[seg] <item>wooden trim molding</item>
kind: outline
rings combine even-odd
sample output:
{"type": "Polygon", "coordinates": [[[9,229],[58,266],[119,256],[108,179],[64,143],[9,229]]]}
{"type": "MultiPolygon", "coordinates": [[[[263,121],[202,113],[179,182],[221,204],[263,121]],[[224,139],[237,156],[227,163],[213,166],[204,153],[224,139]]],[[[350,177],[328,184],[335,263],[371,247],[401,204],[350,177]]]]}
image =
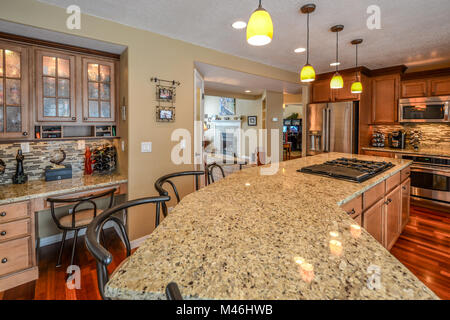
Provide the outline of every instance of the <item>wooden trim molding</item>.
{"type": "MultiPolygon", "coordinates": [[[[392,74],[403,74],[408,68],[404,65],[398,65],[400,66],[395,66],[384,68],[371,70],[364,66],[351,68],[342,70],[339,71],[342,76],[349,74],[356,72],[359,72],[369,77],[373,77],[392,74]]],[[[330,79],[335,72],[335,71],[332,72],[324,73],[316,75],[316,80],[321,80],[330,79]]]]}
{"type": "Polygon", "coordinates": [[[450,76],[450,68],[441,68],[443,69],[438,69],[422,71],[407,73],[401,75],[401,80],[403,81],[410,80],[414,80],[426,78],[437,77],[446,76],[450,76]]]}
{"type": "Polygon", "coordinates": [[[118,60],[120,60],[120,55],[102,51],[98,50],[81,47],[66,44],[58,43],[50,41],[27,37],[23,36],[0,32],[0,38],[11,41],[20,42],[18,43],[25,44],[30,45],[30,44],[47,48],[53,48],[80,53],[111,58],[118,60]]]}

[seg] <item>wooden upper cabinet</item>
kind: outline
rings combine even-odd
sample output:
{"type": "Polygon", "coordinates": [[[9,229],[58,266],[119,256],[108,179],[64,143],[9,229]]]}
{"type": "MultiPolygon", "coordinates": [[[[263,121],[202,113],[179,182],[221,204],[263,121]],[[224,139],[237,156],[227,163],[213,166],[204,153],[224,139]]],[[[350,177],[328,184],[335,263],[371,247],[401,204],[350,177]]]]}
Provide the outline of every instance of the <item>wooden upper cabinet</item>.
{"type": "Polygon", "coordinates": [[[317,80],[312,83],[311,88],[311,102],[313,103],[328,102],[332,101],[332,95],[330,87],[330,80],[317,80]]]}
{"type": "Polygon", "coordinates": [[[428,81],[424,80],[410,80],[408,81],[402,81],[401,84],[401,97],[403,98],[424,97],[428,95],[428,81]]]}
{"type": "Polygon", "coordinates": [[[352,76],[345,76],[343,77],[344,83],[344,85],[342,89],[331,89],[334,101],[352,101],[359,100],[360,98],[360,94],[352,94],[351,92],[351,88],[352,84],[356,81],[355,79],[355,75],[350,75],[352,76]]]}
{"type": "Polygon", "coordinates": [[[21,138],[29,136],[28,119],[29,114],[28,87],[28,49],[8,42],[0,41],[0,138],[21,138]]]}
{"type": "Polygon", "coordinates": [[[83,121],[92,122],[115,122],[115,93],[115,64],[112,62],[104,60],[89,58],[83,58],[83,113],[83,121]]]}
{"type": "Polygon", "coordinates": [[[36,107],[37,121],[62,122],[73,122],[77,120],[76,116],[75,89],[75,56],[51,51],[44,51],[38,50],[36,53],[36,107]]]}
{"type": "Polygon", "coordinates": [[[450,95],[450,77],[443,77],[441,78],[435,78],[430,80],[430,95],[433,96],[450,95]]]}
{"type": "Polygon", "coordinates": [[[399,89],[400,75],[386,75],[372,78],[372,124],[390,124],[398,122],[398,107],[399,89]]]}

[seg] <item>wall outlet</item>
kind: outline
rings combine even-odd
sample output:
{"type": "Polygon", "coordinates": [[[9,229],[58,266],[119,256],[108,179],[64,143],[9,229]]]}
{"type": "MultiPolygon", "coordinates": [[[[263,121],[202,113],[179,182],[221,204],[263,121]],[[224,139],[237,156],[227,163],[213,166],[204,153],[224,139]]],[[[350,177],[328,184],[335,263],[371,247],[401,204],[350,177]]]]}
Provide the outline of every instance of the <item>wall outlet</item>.
{"type": "Polygon", "coordinates": [[[80,150],[85,150],[85,140],[78,140],[77,143],[77,149],[80,150]]]}
{"type": "Polygon", "coordinates": [[[141,152],[144,153],[151,153],[152,151],[152,142],[141,142],[141,152]]]}
{"type": "Polygon", "coordinates": [[[30,146],[28,142],[24,143],[19,144],[21,145],[22,154],[23,153],[29,153],[30,151],[30,146]]]}
{"type": "Polygon", "coordinates": [[[125,150],[125,142],[123,139],[121,142],[121,149],[123,153],[125,150]]]}

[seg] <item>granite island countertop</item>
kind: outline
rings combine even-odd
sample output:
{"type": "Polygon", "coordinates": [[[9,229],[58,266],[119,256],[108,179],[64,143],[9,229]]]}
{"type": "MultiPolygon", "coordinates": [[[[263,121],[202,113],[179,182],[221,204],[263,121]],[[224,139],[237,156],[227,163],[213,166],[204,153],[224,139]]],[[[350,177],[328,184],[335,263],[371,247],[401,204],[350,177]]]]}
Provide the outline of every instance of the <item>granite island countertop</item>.
{"type": "Polygon", "coordinates": [[[421,147],[417,151],[411,148],[403,149],[394,148],[386,147],[374,147],[368,146],[370,147],[362,147],[361,150],[374,151],[387,152],[394,153],[398,153],[410,155],[425,156],[450,157],[450,147],[421,147]]]}
{"type": "Polygon", "coordinates": [[[215,183],[186,196],[129,259],[124,262],[112,276],[105,289],[106,296],[118,299],[165,299],[164,289],[171,280],[177,283],[185,299],[437,299],[436,295],[430,290],[368,233],[363,228],[360,235],[352,234],[350,230],[355,223],[339,206],[409,165],[412,161],[357,155],[330,153],[280,163],[280,170],[274,175],[259,175],[260,167],[253,167],[235,173],[215,183]],[[390,161],[396,165],[387,171],[360,184],[296,172],[299,168],[337,158],[341,156],[390,161]],[[339,255],[331,254],[329,242],[336,238],[343,243],[343,252],[339,255]],[[378,289],[370,289],[367,282],[374,277],[370,270],[379,270],[380,282],[378,289]]]}
{"type": "Polygon", "coordinates": [[[14,184],[0,185],[0,205],[40,198],[55,196],[62,194],[80,192],[92,189],[106,187],[123,183],[127,183],[127,177],[123,175],[118,174],[100,175],[95,174],[75,177],[69,179],[47,182],[43,180],[30,181],[24,184],[16,185],[14,184]]]}

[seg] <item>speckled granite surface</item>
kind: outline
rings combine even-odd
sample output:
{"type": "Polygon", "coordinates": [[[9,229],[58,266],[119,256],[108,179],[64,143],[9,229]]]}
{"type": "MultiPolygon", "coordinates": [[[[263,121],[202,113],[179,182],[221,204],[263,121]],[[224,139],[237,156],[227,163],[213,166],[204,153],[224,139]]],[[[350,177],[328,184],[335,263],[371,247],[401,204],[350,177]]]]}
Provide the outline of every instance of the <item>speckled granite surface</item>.
{"type": "Polygon", "coordinates": [[[21,185],[15,185],[11,184],[5,185],[0,185],[0,205],[5,204],[39,198],[54,196],[61,194],[75,192],[80,192],[91,189],[105,187],[120,183],[127,183],[127,177],[122,175],[113,174],[111,175],[101,175],[81,176],[70,179],[48,182],[41,180],[35,181],[31,181],[21,185]]]}
{"type": "Polygon", "coordinates": [[[375,151],[381,151],[406,154],[420,155],[429,156],[433,156],[450,157],[450,148],[445,146],[442,147],[437,147],[433,148],[429,147],[423,147],[416,151],[413,149],[398,149],[386,147],[363,147],[362,150],[375,151]]]}
{"type": "MultiPolygon", "coordinates": [[[[245,169],[185,197],[133,255],[128,259],[112,277],[106,287],[106,296],[121,299],[164,299],[164,288],[171,281],[177,282],[185,299],[438,299],[433,293],[371,236],[364,229],[359,236],[350,231],[355,222],[337,205],[356,196],[365,190],[409,165],[410,161],[390,159],[396,166],[375,178],[359,184],[295,172],[301,167],[348,155],[332,153],[280,163],[280,169],[276,175],[268,176],[259,175],[259,167],[245,169]],[[380,271],[380,285],[375,289],[368,289],[368,280],[374,278],[367,269],[380,271]],[[330,240],[339,240],[342,244],[342,254],[333,254],[330,248],[330,240]]],[[[375,159],[367,156],[356,156],[362,159],[375,159]]]]}

